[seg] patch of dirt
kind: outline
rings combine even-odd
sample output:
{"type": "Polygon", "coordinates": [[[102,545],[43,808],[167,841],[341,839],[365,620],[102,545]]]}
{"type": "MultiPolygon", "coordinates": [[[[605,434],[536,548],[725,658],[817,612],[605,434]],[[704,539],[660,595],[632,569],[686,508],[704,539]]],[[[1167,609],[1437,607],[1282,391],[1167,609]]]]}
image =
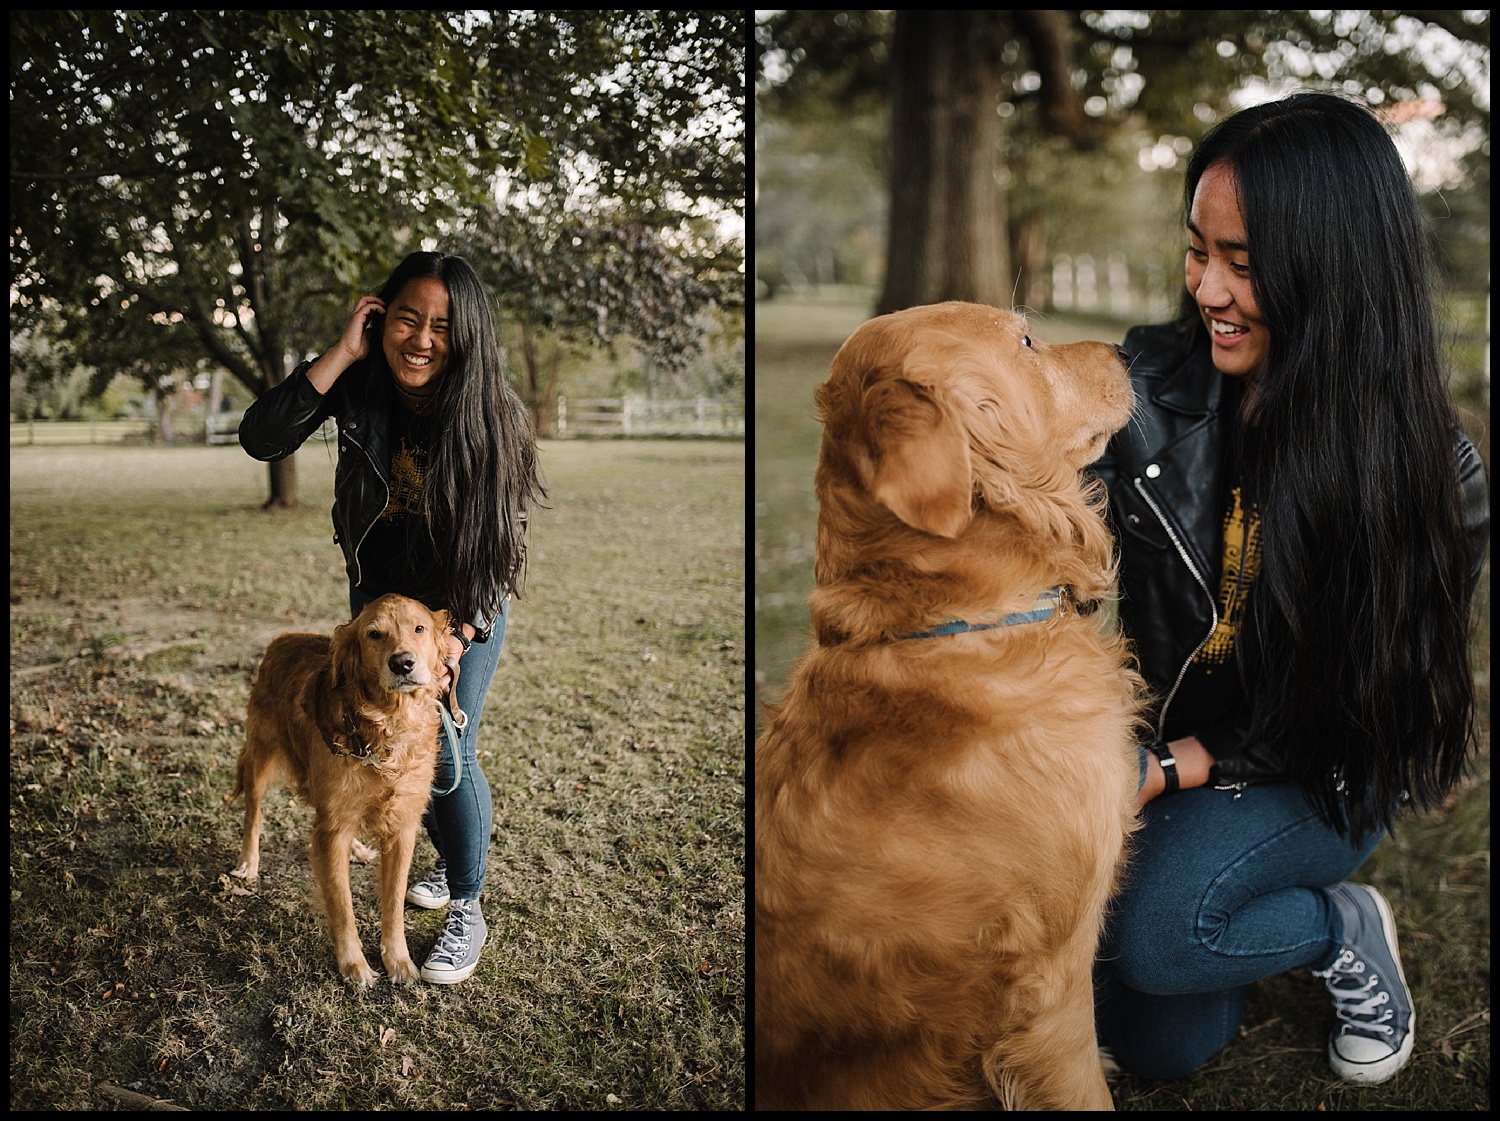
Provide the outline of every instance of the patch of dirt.
{"type": "Polygon", "coordinates": [[[209,605],[141,596],[86,602],[71,600],[11,600],[12,641],[11,664],[12,683],[73,661],[93,659],[113,663],[135,662],[171,652],[174,665],[203,669],[227,664],[256,664],[267,644],[277,635],[291,629],[330,633],[343,619],[311,620],[296,628],[279,621],[247,621],[209,605]],[[59,649],[73,652],[59,659],[59,649]]]}
{"type": "Polygon", "coordinates": [[[85,603],[48,600],[12,603],[10,697],[12,777],[37,781],[31,771],[72,770],[100,752],[107,763],[132,759],[149,766],[168,765],[184,742],[239,737],[251,677],[267,642],[286,627],[274,625],[245,626],[200,606],[137,597],[85,603]]]}

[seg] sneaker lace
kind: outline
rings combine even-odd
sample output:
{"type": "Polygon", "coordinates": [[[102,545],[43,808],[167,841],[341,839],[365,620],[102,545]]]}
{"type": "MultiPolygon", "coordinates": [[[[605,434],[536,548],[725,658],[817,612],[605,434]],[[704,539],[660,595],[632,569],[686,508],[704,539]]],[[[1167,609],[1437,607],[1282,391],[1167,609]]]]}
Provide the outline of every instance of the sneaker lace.
{"type": "Polygon", "coordinates": [[[466,952],[471,939],[471,930],[467,908],[451,907],[445,921],[443,930],[431,954],[433,958],[442,957],[451,961],[455,960],[466,952]]]}
{"type": "Polygon", "coordinates": [[[1382,1009],[1391,999],[1389,991],[1379,987],[1380,977],[1372,972],[1362,983],[1359,977],[1366,972],[1366,963],[1345,948],[1329,969],[1318,974],[1327,979],[1327,986],[1334,999],[1336,1016],[1344,1022],[1343,1030],[1369,1035],[1377,1034],[1389,1037],[1394,1033],[1394,1011],[1389,1008],[1382,1009]]]}

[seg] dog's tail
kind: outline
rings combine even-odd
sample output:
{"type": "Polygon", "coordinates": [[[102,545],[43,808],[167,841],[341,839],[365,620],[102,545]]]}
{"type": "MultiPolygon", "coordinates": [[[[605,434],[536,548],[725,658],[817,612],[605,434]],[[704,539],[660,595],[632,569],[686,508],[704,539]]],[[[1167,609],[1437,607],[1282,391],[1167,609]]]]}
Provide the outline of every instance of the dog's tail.
{"type": "Polygon", "coordinates": [[[248,792],[255,780],[255,771],[256,761],[247,741],[246,747],[240,751],[235,771],[235,780],[232,790],[224,796],[225,803],[229,804],[248,792]]]}
{"type": "MultiPolygon", "coordinates": [[[[237,761],[233,790],[223,796],[225,804],[231,804],[245,792],[247,785],[247,752],[243,746],[237,761]]],[[[251,673],[251,680],[252,696],[255,686],[259,680],[263,663],[263,659],[251,673]]]]}
{"type": "Polygon", "coordinates": [[[223,797],[226,804],[231,804],[245,792],[246,780],[245,770],[246,763],[243,754],[236,767],[235,780],[232,790],[223,797]]]}

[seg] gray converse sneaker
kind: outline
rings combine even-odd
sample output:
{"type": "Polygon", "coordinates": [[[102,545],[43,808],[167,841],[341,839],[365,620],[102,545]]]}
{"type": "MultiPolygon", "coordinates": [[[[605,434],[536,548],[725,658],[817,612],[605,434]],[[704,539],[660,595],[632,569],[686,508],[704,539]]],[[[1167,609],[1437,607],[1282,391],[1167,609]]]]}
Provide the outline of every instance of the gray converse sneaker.
{"type": "Polygon", "coordinates": [[[468,978],[477,966],[480,954],[487,937],[487,928],[477,900],[451,900],[443,930],[420,972],[422,979],[435,984],[456,984],[468,978]]]}
{"type": "Polygon", "coordinates": [[[439,859],[430,875],[408,887],[405,899],[409,904],[426,909],[435,909],[446,906],[451,901],[447,884],[445,862],[439,859]]]}
{"type": "Polygon", "coordinates": [[[1392,911],[1382,896],[1369,886],[1345,883],[1326,889],[1343,920],[1343,943],[1331,967],[1313,974],[1324,979],[1333,999],[1340,1024],[1329,1038],[1328,1051],[1331,1068],[1339,1078],[1353,1083],[1379,1084],[1394,1076],[1412,1055],[1414,1040],[1414,1008],[1401,966],[1392,911]]]}

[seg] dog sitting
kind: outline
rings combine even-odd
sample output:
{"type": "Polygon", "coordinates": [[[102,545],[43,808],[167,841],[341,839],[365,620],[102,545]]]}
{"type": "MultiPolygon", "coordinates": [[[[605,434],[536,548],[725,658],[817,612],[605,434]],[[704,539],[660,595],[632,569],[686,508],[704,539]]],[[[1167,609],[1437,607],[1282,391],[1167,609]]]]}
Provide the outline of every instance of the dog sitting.
{"type": "Polygon", "coordinates": [[[315,810],[309,854],[341,975],[358,986],[371,986],[377,976],[365,960],[355,924],[349,874],[350,855],[373,855],[356,839],[360,833],[377,841],[380,857],[381,956],[387,975],[395,982],[416,982],[420,977],[407,949],[404,926],[404,899],[417,829],[427,805],[435,771],[441,725],[438,693],[445,679],[456,680],[457,666],[446,665],[449,617],[403,596],[386,595],[369,604],[352,620],[336,629],[333,637],[296,633],[280,635],[269,644],[252,688],[232,799],[244,793],[246,802],[240,865],[231,874],[251,881],[258,876],[263,797],[270,783],[283,776],[315,810]]]}
{"type": "Polygon", "coordinates": [[[815,642],[793,669],[783,702],[768,707],[754,762],[755,1108],[906,1110],[1003,1104],[1018,1109],[1113,1109],[1095,1040],[1091,971],[1105,907],[1133,824],[1138,772],[1135,730],[1141,686],[1121,637],[1107,635],[1078,605],[1107,596],[1113,579],[1113,543],[1100,515],[1103,492],[1080,477],[1133,409],[1123,351],[1104,343],[1046,346],[1032,337],[1022,316],[974,304],[948,303],[899,311],[867,322],[843,345],[815,399],[824,428],[815,483],[820,504],[811,613],[815,642]]]}

